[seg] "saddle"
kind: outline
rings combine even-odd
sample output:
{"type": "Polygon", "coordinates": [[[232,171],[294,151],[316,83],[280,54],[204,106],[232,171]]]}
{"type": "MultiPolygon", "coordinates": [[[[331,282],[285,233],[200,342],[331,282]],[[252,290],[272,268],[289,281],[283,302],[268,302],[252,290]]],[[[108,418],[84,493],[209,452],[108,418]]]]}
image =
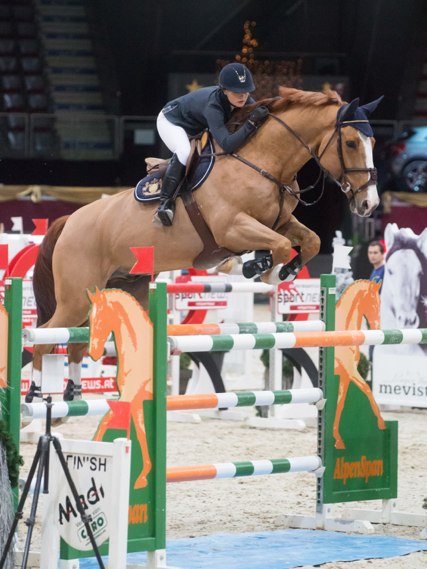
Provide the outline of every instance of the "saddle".
{"type": "MultiPolygon", "coordinates": [[[[215,151],[213,142],[207,130],[202,132],[201,136],[191,139],[191,152],[187,163],[185,176],[183,182],[179,185],[174,198],[181,197],[190,219],[204,246],[203,251],[193,260],[193,267],[197,269],[206,269],[219,264],[230,257],[234,257],[240,254],[218,246],[212,233],[207,225],[199,208],[193,196],[193,192],[199,188],[209,175],[215,162],[215,151]]],[[[162,179],[166,171],[169,161],[150,157],[145,159],[147,167],[147,176],[139,181],[134,191],[135,200],[145,203],[155,201],[160,199],[162,179]]]]}
{"type": "MultiPolygon", "coordinates": [[[[200,136],[191,139],[191,149],[186,168],[185,176],[183,182],[179,186],[174,199],[179,195],[187,191],[195,191],[208,177],[213,167],[215,161],[214,146],[208,131],[203,131],[200,136]]],[[[169,160],[152,157],[145,158],[147,174],[135,187],[134,194],[136,200],[142,202],[149,202],[159,200],[160,198],[163,177],[169,164],[169,160]]]]}

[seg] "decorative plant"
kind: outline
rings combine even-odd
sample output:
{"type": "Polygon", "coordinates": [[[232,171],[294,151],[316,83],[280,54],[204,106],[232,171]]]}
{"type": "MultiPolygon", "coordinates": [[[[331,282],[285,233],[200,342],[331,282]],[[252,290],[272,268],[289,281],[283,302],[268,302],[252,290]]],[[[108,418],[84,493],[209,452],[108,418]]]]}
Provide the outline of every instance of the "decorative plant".
{"type": "Polygon", "coordinates": [[[18,483],[19,475],[19,468],[23,463],[23,458],[19,454],[18,450],[11,436],[8,431],[6,423],[4,421],[0,421],[0,444],[5,448],[7,461],[7,465],[9,476],[9,478],[12,488],[16,487],[18,483]]]}

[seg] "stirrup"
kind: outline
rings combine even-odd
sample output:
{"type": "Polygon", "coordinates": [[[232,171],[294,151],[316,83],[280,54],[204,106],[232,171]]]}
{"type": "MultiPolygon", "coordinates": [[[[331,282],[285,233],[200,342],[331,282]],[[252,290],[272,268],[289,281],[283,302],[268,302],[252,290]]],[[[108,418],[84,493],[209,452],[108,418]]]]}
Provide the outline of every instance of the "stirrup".
{"type": "Polygon", "coordinates": [[[164,226],[171,226],[173,222],[174,217],[175,209],[174,203],[170,201],[163,204],[161,204],[155,213],[152,221],[158,221],[164,226]]]}
{"type": "Polygon", "coordinates": [[[41,391],[41,387],[36,385],[33,380],[30,385],[29,389],[26,395],[25,396],[25,402],[28,403],[32,403],[34,397],[41,398],[42,396],[41,391]]]}
{"type": "Polygon", "coordinates": [[[76,385],[73,380],[69,379],[65,390],[63,394],[63,400],[66,401],[81,400],[82,396],[81,387],[81,385],[76,385]]]}

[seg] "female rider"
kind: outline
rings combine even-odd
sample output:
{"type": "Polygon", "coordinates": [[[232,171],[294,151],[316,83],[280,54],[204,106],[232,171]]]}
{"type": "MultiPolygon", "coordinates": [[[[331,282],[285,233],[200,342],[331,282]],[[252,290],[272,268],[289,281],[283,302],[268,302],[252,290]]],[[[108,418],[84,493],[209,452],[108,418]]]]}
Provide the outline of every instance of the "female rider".
{"type": "Polygon", "coordinates": [[[225,152],[232,153],[245,142],[268,116],[268,109],[262,106],[254,109],[249,118],[237,131],[231,134],[226,126],[233,110],[255,102],[249,94],[255,90],[253,78],[251,73],[247,67],[240,63],[234,62],[224,66],[219,75],[219,85],[202,88],[182,96],[169,102],[160,112],[157,119],[157,129],[162,140],[173,154],[163,179],[160,200],[160,206],[155,213],[154,220],[159,221],[166,226],[172,225],[175,208],[173,197],[175,192],[184,175],[187,160],[190,153],[190,144],[189,137],[196,135],[207,128],[217,142],[225,152]]]}

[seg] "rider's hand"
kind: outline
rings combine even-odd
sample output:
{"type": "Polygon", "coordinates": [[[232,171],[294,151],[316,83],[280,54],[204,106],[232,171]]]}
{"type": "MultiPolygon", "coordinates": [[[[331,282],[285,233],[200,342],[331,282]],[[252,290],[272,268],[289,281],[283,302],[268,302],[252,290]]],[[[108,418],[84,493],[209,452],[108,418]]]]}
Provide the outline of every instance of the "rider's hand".
{"type": "Polygon", "coordinates": [[[265,121],[269,114],[269,112],[268,108],[264,106],[260,106],[253,110],[249,117],[248,122],[257,128],[265,121]]]}

